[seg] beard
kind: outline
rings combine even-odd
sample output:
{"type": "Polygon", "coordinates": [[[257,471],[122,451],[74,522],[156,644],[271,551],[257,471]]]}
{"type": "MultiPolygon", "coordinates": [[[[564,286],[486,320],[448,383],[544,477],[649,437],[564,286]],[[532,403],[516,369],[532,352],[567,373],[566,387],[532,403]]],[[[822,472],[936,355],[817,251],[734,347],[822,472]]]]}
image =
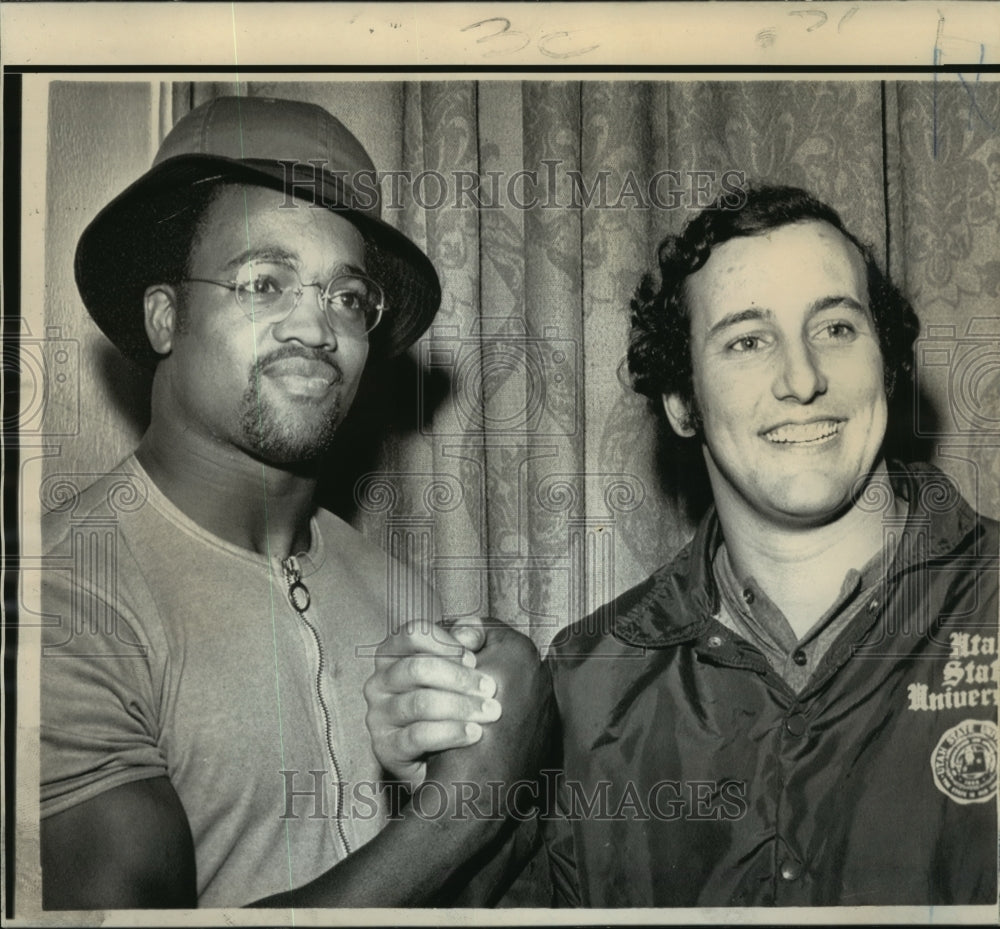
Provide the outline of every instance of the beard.
{"type": "Polygon", "coordinates": [[[248,450],[263,461],[280,465],[312,462],[326,454],[332,447],[337,430],[343,418],[341,395],[337,383],[331,389],[335,392],[332,401],[326,399],[322,405],[305,402],[287,404],[284,410],[269,397],[260,372],[265,365],[275,359],[275,354],[252,365],[247,387],[242,397],[240,411],[241,430],[248,450]]]}

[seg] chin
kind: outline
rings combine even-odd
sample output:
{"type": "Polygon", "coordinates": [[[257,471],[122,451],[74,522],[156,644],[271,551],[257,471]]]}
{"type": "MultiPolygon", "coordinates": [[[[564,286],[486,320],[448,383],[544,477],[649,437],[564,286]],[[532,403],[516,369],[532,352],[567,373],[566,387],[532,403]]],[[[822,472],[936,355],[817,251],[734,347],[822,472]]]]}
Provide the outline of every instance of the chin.
{"type": "Polygon", "coordinates": [[[273,407],[263,406],[259,413],[254,409],[243,417],[243,431],[248,451],[263,462],[280,466],[311,463],[321,458],[331,449],[342,417],[336,408],[317,420],[305,421],[304,417],[286,416],[280,420],[273,407]]]}
{"type": "Polygon", "coordinates": [[[780,492],[773,497],[772,511],[791,524],[803,526],[808,525],[822,525],[833,521],[849,509],[853,501],[851,483],[841,486],[827,478],[817,475],[807,480],[792,480],[780,489],[780,492]]]}
{"type": "Polygon", "coordinates": [[[274,437],[262,440],[258,436],[248,443],[247,451],[255,458],[265,464],[292,469],[296,466],[311,466],[323,458],[329,451],[332,445],[332,439],[319,445],[314,442],[299,442],[290,440],[284,437],[274,437]]]}
{"type": "Polygon", "coordinates": [[[850,509],[850,501],[841,501],[839,505],[832,504],[827,506],[797,507],[791,505],[775,511],[776,522],[792,528],[804,529],[825,526],[834,522],[850,509]]]}

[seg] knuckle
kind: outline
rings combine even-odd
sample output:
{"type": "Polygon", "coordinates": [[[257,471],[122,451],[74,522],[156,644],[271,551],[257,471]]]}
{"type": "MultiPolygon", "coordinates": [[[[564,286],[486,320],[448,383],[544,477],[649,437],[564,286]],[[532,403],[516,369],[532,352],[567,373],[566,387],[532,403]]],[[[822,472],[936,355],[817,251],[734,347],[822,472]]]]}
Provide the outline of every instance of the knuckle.
{"type": "Polygon", "coordinates": [[[468,685],[468,675],[464,668],[451,662],[447,662],[439,668],[441,680],[441,685],[453,690],[462,689],[468,685]]]}
{"type": "Polygon", "coordinates": [[[424,725],[420,723],[414,723],[403,730],[400,737],[401,754],[410,761],[419,756],[424,750],[421,744],[421,731],[424,725]]]}
{"type": "Polygon", "coordinates": [[[426,752],[436,750],[440,744],[440,740],[438,736],[441,724],[437,722],[425,722],[418,724],[419,748],[421,752],[426,752]]]}
{"type": "Polygon", "coordinates": [[[426,716],[428,709],[428,692],[423,690],[413,691],[409,696],[409,707],[412,717],[416,719],[421,719],[426,716]]]}
{"type": "Polygon", "coordinates": [[[482,699],[477,697],[463,696],[461,708],[465,718],[471,719],[478,716],[481,711],[482,705],[482,699]]]}
{"type": "Polygon", "coordinates": [[[425,655],[414,659],[412,668],[413,684],[420,687],[432,687],[438,685],[440,670],[440,659],[425,655]]]}
{"type": "Polygon", "coordinates": [[[411,656],[400,660],[396,666],[397,678],[398,684],[404,686],[412,686],[418,681],[418,663],[415,658],[411,656]]]}
{"type": "Polygon", "coordinates": [[[425,686],[434,687],[450,687],[456,666],[450,660],[434,657],[426,659],[421,669],[422,675],[422,682],[425,686]]]}
{"type": "Polygon", "coordinates": [[[390,745],[393,756],[398,759],[407,758],[411,750],[410,748],[411,734],[408,728],[402,728],[393,731],[386,741],[390,745]]]}

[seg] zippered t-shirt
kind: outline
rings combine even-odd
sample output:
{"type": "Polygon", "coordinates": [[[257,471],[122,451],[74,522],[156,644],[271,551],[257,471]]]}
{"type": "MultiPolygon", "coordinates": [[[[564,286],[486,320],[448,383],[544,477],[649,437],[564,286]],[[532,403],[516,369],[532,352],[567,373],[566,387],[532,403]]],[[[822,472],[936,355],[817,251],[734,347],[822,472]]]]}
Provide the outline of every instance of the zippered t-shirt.
{"type": "Polygon", "coordinates": [[[238,906],[310,881],[374,836],[386,821],[379,767],[370,748],[362,686],[374,669],[373,652],[390,628],[390,590],[418,591],[417,603],[404,608],[436,615],[436,602],[423,582],[391,583],[409,574],[340,519],[321,509],[311,522],[311,549],[284,561],[238,548],[206,532],[169,502],[133,457],[79,495],[68,499],[43,521],[46,552],[42,606],[51,619],[43,631],[41,726],[41,814],[52,815],[130,781],[167,775],[185,808],[195,843],[199,903],[203,906],[238,906]],[[289,566],[298,586],[290,595],[289,566]]]}

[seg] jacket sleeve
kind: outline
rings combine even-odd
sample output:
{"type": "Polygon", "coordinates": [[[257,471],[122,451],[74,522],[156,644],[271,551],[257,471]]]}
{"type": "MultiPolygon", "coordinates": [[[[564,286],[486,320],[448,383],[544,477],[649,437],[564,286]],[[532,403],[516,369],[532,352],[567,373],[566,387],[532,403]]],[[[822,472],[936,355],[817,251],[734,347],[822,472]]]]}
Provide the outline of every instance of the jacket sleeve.
{"type": "Polygon", "coordinates": [[[543,839],[549,867],[549,878],[551,885],[551,905],[555,907],[584,907],[580,885],[573,826],[566,814],[565,785],[560,774],[556,795],[556,807],[552,815],[546,818],[543,825],[543,839]]]}

